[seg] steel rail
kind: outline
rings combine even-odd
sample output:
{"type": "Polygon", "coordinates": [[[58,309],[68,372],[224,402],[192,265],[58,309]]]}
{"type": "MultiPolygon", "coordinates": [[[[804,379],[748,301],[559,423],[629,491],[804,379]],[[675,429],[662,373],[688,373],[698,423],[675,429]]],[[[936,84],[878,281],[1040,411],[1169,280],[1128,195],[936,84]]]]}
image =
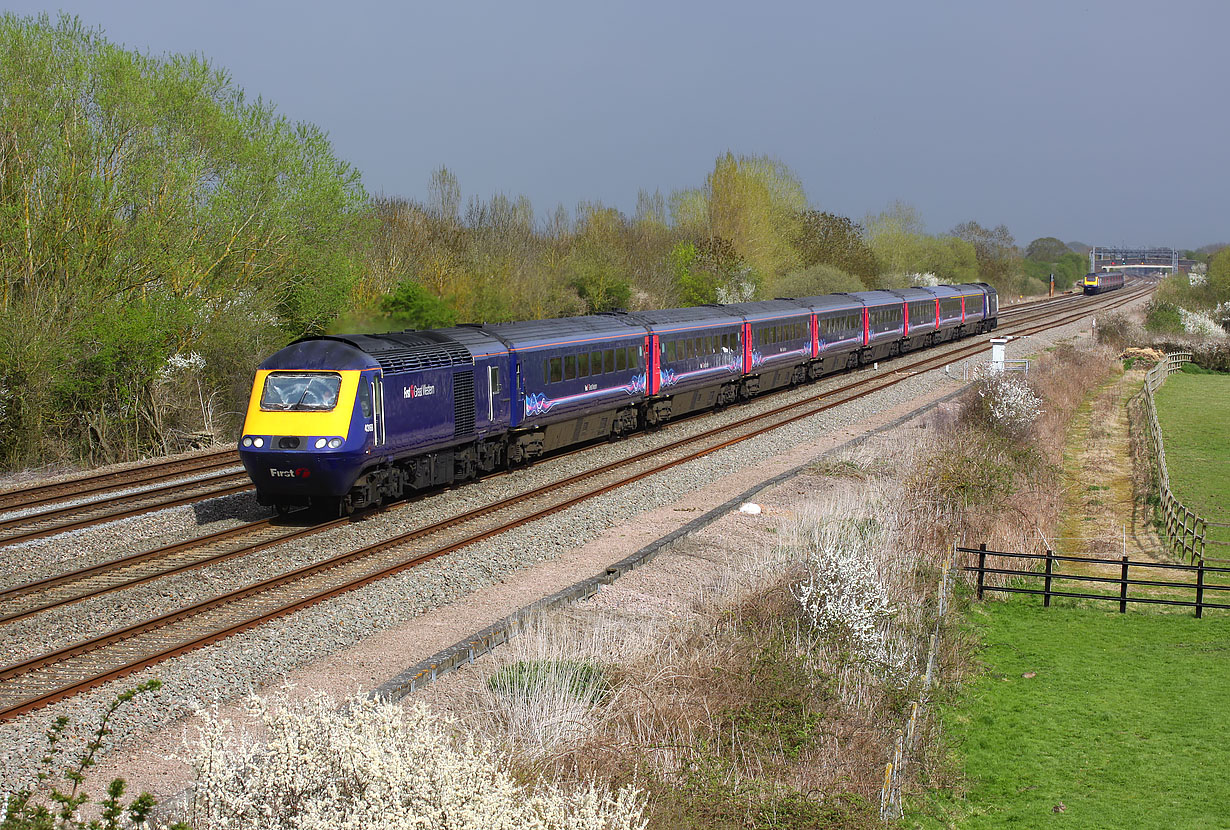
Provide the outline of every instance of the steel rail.
{"type": "MultiPolygon", "coordinates": [[[[148,572],[104,585],[36,603],[25,603],[15,610],[0,613],[0,624],[22,620],[43,612],[149,582],[155,579],[203,567],[263,550],[275,545],[308,537],[346,523],[346,519],[331,521],[298,531],[290,531],[277,537],[237,548],[193,558],[186,562],[176,562],[175,557],[183,553],[206,549],[219,542],[249,532],[256,532],[270,525],[275,520],[265,519],[228,530],[134,554],[67,573],[0,590],[0,603],[11,603],[18,598],[37,591],[48,591],[68,583],[83,581],[153,560],[170,560],[171,564],[158,566],[148,572]]],[[[864,378],[821,394],[828,395],[841,394],[869,381],[864,378]]],[[[702,411],[667,423],[667,428],[709,415],[710,411],[702,411]]],[[[388,505],[360,514],[364,518],[380,513],[394,506],[388,505]]],[[[806,403],[805,399],[768,412],[772,414],[806,403]]],[[[550,456],[555,460],[585,450],[582,448],[550,456]]],[[[915,363],[900,368],[908,370],[919,364],[915,363]]],[[[952,360],[952,353],[944,353],[943,358],[952,360]]]]}
{"type": "Polygon", "coordinates": [[[52,502],[79,498],[110,490],[141,486],[178,477],[194,475],[201,471],[239,465],[237,450],[226,448],[190,458],[148,462],[141,466],[120,470],[91,473],[56,482],[0,491],[0,512],[8,512],[52,502]]]}
{"type": "MultiPolygon", "coordinates": [[[[199,493],[187,499],[178,498],[125,510],[119,510],[62,523],[0,538],[0,547],[22,543],[73,530],[81,529],[158,510],[255,489],[250,484],[242,487],[199,493]]],[[[199,481],[211,480],[216,477],[208,477],[189,482],[181,482],[163,487],[48,511],[22,516],[0,521],[0,532],[15,527],[38,524],[61,516],[76,515],[109,505],[117,505],[142,500],[148,496],[165,493],[180,492],[195,485],[199,481]]],[[[1030,307],[1070,301],[1071,297],[1045,299],[1011,307],[1013,311],[1039,313],[1039,309],[1030,307]]],[[[162,478],[192,475],[191,472],[167,474],[162,478]]],[[[242,480],[245,474],[235,471],[229,478],[242,480]]],[[[227,477],[221,474],[215,478],[222,479],[227,477]]],[[[947,343],[932,348],[944,348],[947,343]]],[[[948,341],[955,345],[961,341],[948,341]]],[[[121,486],[134,486],[130,483],[121,486]]],[[[228,450],[223,453],[235,453],[228,450]]],[[[1076,299],[1083,299],[1079,294],[1076,299]]]]}
{"type": "MultiPolygon", "coordinates": [[[[347,592],[395,574],[445,554],[567,508],[594,497],[788,424],[904,381],[909,375],[897,375],[887,378],[870,378],[860,383],[880,381],[871,388],[837,401],[830,401],[778,421],[582,493],[499,526],[304,597],[242,621],[235,623],[79,680],[72,684],[0,709],[1,721],[115,678],[347,592]]],[[[316,563],[148,621],[0,669],[0,679],[12,679],[55,664],[210,611],[249,597],[334,569],[453,526],[641,460],[660,455],[669,450],[769,417],[772,413],[762,413],[748,419],[672,443],[567,478],[543,488],[506,498],[493,504],[376,543],[320,563],[316,563]]],[[[1099,306],[1099,310],[1122,305],[1139,298],[1140,294],[1117,297],[1099,306]]],[[[1077,315],[1038,326],[1037,331],[1066,324],[1084,315],[1084,308],[1077,315]]],[[[978,344],[958,351],[973,354],[988,349],[986,345],[978,344]]],[[[924,362],[940,362],[953,359],[951,354],[931,358],[924,362]]],[[[797,403],[779,409],[798,408],[797,403]]]]}

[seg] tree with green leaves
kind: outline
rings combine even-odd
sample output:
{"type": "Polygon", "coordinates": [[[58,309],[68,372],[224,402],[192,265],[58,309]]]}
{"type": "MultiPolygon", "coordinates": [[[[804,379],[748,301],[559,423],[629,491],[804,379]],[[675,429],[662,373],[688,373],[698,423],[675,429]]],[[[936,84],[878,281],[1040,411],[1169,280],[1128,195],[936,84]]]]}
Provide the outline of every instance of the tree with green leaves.
{"type": "Polygon", "coordinates": [[[798,219],[798,235],[795,242],[805,268],[823,264],[863,279],[873,279],[879,272],[879,266],[874,253],[866,243],[862,226],[846,217],[809,208],[800,212],[798,219]]]}
{"type": "Polygon", "coordinates": [[[1002,224],[993,228],[986,228],[976,221],[969,221],[958,225],[951,231],[951,235],[972,245],[977,259],[979,273],[983,281],[1002,288],[1009,286],[1020,271],[1020,255],[1012,235],[1006,226],[1002,224]]]}
{"type": "Polygon", "coordinates": [[[369,228],[366,198],[356,170],[336,158],[324,133],[311,125],[290,122],[261,100],[249,100],[224,73],[198,57],[154,57],[123,49],[69,16],[28,18],[0,15],[0,332],[0,387],[13,396],[0,423],[0,452],[9,463],[24,457],[53,458],[75,448],[98,460],[112,460],[167,446],[155,413],[157,380],[172,355],[190,352],[203,356],[213,385],[226,392],[228,380],[214,371],[237,360],[250,364],[289,338],[323,330],[345,301],[355,280],[369,228]]]}
{"type": "Polygon", "coordinates": [[[1024,255],[1026,259],[1041,262],[1051,263],[1056,261],[1066,254],[1072,253],[1067,244],[1055,237],[1044,237],[1033,240],[1026,248],[1024,255]]]}

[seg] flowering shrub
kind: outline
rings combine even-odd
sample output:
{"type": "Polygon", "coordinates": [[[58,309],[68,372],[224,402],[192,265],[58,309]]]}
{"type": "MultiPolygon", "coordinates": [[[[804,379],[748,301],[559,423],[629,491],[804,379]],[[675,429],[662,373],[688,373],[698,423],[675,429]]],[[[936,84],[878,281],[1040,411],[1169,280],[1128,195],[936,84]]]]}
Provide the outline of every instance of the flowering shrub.
{"type": "Polygon", "coordinates": [[[883,544],[884,526],[873,519],[838,518],[813,522],[799,530],[807,548],[807,576],[793,591],[810,623],[816,630],[841,642],[855,659],[886,670],[896,670],[898,661],[888,648],[887,629],[894,610],[874,559],[874,552],[883,544]]]}
{"type": "Polygon", "coordinates": [[[1002,371],[981,373],[975,380],[975,397],[972,414],[976,420],[1014,436],[1021,436],[1028,432],[1043,411],[1041,398],[1035,393],[1023,375],[1002,371]]]}
{"type": "MultiPolygon", "coordinates": [[[[1226,332],[1211,313],[1202,311],[1189,311],[1181,307],[1178,310],[1184,331],[1187,333],[1210,338],[1226,338],[1226,332]]],[[[1220,317],[1221,309],[1220,305],[1216,311],[1220,317]]]]}
{"type": "Polygon", "coordinates": [[[191,745],[196,776],[188,820],[196,830],[231,827],[324,830],[347,828],[414,828],[418,830],[462,830],[530,828],[537,830],[644,830],[643,796],[630,786],[612,792],[593,784],[570,788],[554,785],[528,789],[515,781],[491,746],[470,736],[458,740],[447,731],[453,720],[438,716],[421,704],[403,707],[362,698],[353,699],[340,711],[329,697],[320,694],[301,703],[276,705],[255,696],[249,701],[252,714],[260,718],[267,736],[262,743],[249,738],[229,741],[230,723],[206,712],[198,739],[191,745]]]}

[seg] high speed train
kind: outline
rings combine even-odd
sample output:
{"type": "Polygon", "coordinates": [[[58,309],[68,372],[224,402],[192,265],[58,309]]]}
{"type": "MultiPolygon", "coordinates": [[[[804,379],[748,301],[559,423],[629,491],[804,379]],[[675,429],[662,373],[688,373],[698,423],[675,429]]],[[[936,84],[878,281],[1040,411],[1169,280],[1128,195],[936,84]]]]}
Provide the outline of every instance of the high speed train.
{"type": "Polygon", "coordinates": [[[825,375],[996,328],[998,307],[996,290],[985,283],[972,283],[741,303],[391,333],[306,337],[265,359],[256,372],[238,451],[262,502],[284,511],[306,505],[341,514],[401,497],[414,490],[453,483],[526,462],[565,446],[634,433],[699,410],[713,409],[825,375]]]}

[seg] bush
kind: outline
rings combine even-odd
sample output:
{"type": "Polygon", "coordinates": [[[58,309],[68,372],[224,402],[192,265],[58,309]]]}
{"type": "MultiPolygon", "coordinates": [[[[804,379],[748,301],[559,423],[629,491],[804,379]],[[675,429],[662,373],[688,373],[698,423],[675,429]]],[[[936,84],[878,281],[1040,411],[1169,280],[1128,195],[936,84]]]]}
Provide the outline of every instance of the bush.
{"type": "Polygon", "coordinates": [[[267,741],[233,740],[225,723],[206,713],[193,758],[196,780],[191,790],[188,819],[196,830],[230,827],[308,830],[355,827],[480,829],[533,827],[548,830],[644,830],[641,791],[628,786],[613,792],[593,783],[567,789],[557,784],[530,788],[518,784],[495,749],[470,735],[461,740],[448,732],[453,720],[438,716],[421,704],[405,707],[356,697],[342,709],[323,694],[297,704],[272,705],[259,697],[251,700],[252,712],[262,720],[267,741]]]}
{"type": "Polygon", "coordinates": [[[380,308],[388,318],[388,322],[400,328],[428,329],[452,326],[456,321],[456,313],[450,305],[413,279],[403,279],[393,292],[381,299],[380,308]]]}
{"type": "Polygon", "coordinates": [[[1158,333],[1180,334],[1184,333],[1183,322],[1177,306],[1172,303],[1155,299],[1147,306],[1145,327],[1148,331],[1158,333]]]}
{"type": "MultiPolygon", "coordinates": [[[[144,792],[125,806],[121,800],[127,787],[123,778],[113,779],[107,787],[107,795],[100,804],[101,820],[88,822],[80,817],[80,809],[91,801],[82,788],[86,771],[95,764],[95,756],[112,730],[107,725],[115,711],[141,693],[157,691],[162,684],[155,678],[117,696],[106,709],[97,728],[79,756],[58,774],[53,769],[61,757],[70,720],[65,716],[58,717],[47,733],[48,751],[42,760],[42,768],[38,774],[39,786],[34,790],[22,790],[12,794],[6,793],[0,805],[0,828],[7,830],[114,830],[145,827],[156,802],[152,795],[144,792]]],[[[174,824],[169,830],[189,830],[183,824],[174,824]]]]}
{"type": "Polygon", "coordinates": [[[987,373],[974,382],[974,395],[968,399],[965,415],[968,420],[990,430],[998,431],[1010,438],[1021,438],[1027,435],[1042,412],[1042,401],[1032,388],[1024,376],[1011,372],[987,373]]]}
{"type": "Polygon", "coordinates": [[[860,279],[833,266],[825,264],[818,264],[802,270],[794,271],[771,280],[767,284],[765,293],[771,297],[803,297],[842,292],[866,291],[866,287],[860,279]]]}
{"type": "Polygon", "coordinates": [[[1127,315],[1115,313],[1099,319],[1095,332],[1097,341],[1119,351],[1143,341],[1144,335],[1139,326],[1127,315]]]}

